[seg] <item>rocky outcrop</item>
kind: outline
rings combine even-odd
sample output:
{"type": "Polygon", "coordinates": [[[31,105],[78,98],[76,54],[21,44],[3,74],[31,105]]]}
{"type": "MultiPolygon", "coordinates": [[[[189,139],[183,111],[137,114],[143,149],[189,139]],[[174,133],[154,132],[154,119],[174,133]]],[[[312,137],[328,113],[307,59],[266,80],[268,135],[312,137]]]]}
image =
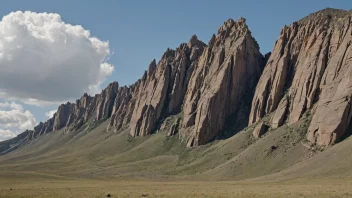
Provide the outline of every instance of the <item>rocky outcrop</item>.
{"type": "Polygon", "coordinates": [[[109,127],[114,127],[115,130],[119,130],[123,127],[127,127],[130,122],[132,115],[135,103],[135,95],[134,95],[136,88],[139,84],[139,81],[131,86],[127,87],[128,86],[120,87],[119,89],[113,105],[112,114],[110,122],[109,127]]]}
{"type": "MultiPolygon", "coordinates": [[[[78,129],[86,122],[87,122],[90,116],[88,116],[88,114],[90,111],[90,104],[93,99],[89,96],[86,94],[85,94],[80,98],[82,99],[77,100],[75,104],[71,104],[70,112],[68,114],[68,118],[65,126],[65,130],[66,132],[73,131],[78,129]]],[[[60,129],[62,128],[57,128],[60,129]]]]}
{"type": "Polygon", "coordinates": [[[172,136],[176,135],[179,131],[179,130],[181,119],[179,116],[172,125],[169,130],[168,135],[168,136],[172,136]]]}
{"type": "Polygon", "coordinates": [[[155,127],[155,124],[160,117],[162,112],[168,89],[169,84],[170,68],[169,64],[167,62],[170,53],[171,57],[174,52],[168,50],[163,57],[165,57],[157,68],[155,61],[150,64],[149,69],[144,80],[139,88],[138,93],[136,104],[132,115],[131,124],[131,136],[138,136],[149,135],[155,127]]]}
{"type": "Polygon", "coordinates": [[[98,95],[96,103],[96,108],[97,108],[96,112],[96,116],[95,118],[96,120],[100,120],[105,118],[109,118],[111,116],[113,109],[114,102],[116,97],[119,86],[117,82],[112,82],[114,83],[109,84],[107,88],[106,89],[102,91],[102,93],[98,95]]]}
{"type": "Polygon", "coordinates": [[[223,128],[226,120],[229,116],[237,112],[240,108],[243,100],[247,99],[252,100],[246,97],[249,93],[253,92],[262,70],[264,58],[260,53],[258,45],[252,36],[245,22],[245,19],[242,18],[235,22],[231,19],[227,21],[220,27],[216,36],[214,35],[199,60],[198,65],[191,77],[184,103],[184,111],[183,128],[193,127],[190,131],[185,129],[186,133],[182,135],[188,138],[188,146],[196,146],[204,144],[208,142],[219,134],[223,128]]]}
{"type": "Polygon", "coordinates": [[[67,123],[70,117],[74,110],[74,104],[68,102],[68,103],[60,105],[57,111],[54,115],[54,120],[53,129],[54,131],[59,130],[67,125],[67,123]]]}
{"type": "Polygon", "coordinates": [[[33,131],[28,132],[30,140],[38,137],[49,132],[64,129],[65,133],[79,129],[82,125],[90,120],[93,121],[101,120],[110,117],[113,111],[114,102],[118,92],[118,82],[114,82],[109,84],[107,88],[103,90],[101,94],[97,94],[93,97],[92,97],[85,93],[81,98],[74,103],[68,102],[59,106],[57,111],[50,120],[44,123],[40,123],[35,127],[33,131]]]}
{"type": "Polygon", "coordinates": [[[252,102],[252,107],[249,120],[249,124],[255,123],[263,117],[268,114],[275,111],[272,121],[273,128],[279,127],[285,122],[291,124],[297,122],[307,110],[311,109],[317,103],[317,109],[313,116],[308,132],[308,138],[312,143],[316,143],[320,145],[327,145],[333,143],[343,134],[350,122],[349,106],[349,98],[352,94],[349,90],[349,79],[348,74],[351,64],[350,60],[351,26],[351,12],[332,9],[326,9],[309,16],[282,29],[280,37],[276,43],[271,55],[257,86],[254,98],[252,102]]]}
{"type": "Polygon", "coordinates": [[[271,126],[274,130],[275,129],[283,125],[286,119],[287,113],[288,115],[289,98],[285,97],[287,98],[282,99],[274,113],[274,114],[271,119],[271,126]]]}
{"type": "Polygon", "coordinates": [[[317,106],[308,130],[308,140],[313,143],[324,146],[336,143],[344,134],[351,123],[352,107],[351,105],[352,89],[352,13],[336,21],[331,28],[331,37],[329,55],[328,53],[329,60],[320,84],[320,89],[321,89],[317,106]]]}
{"type": "Polygon", "coordinates": [[[259,138],[264,134],[266,133],[269,127],[263,122],[260,122],[254,129],[252,133],[255,138],[259,138]]]}
{"type": "Polygon", "coordinates": [[[205,45],[205,44],[198,40],[196,36],[192,36],[192,37],[188,44],[183,44],[175,50],[168,49],[164,54],[161,60],[156,64],[155,59],[150,65],[148,70],[143,77],[136,91],[136,96],[135,104],[130,124],[132,136],[141,136],[151,134],[156,128],[156,123],[164,116],[179,113],[191,74],[205,45]]]}
{"type": "Polygon", "coordinates": [[[53,130],[54,122],[54,118],[50,118],[49,120],[44,123],[40,122],[35,128],[34,126],[34,132],[31,138],[32,139],[36,138],[47,133],[51,132],[53,130]]]}

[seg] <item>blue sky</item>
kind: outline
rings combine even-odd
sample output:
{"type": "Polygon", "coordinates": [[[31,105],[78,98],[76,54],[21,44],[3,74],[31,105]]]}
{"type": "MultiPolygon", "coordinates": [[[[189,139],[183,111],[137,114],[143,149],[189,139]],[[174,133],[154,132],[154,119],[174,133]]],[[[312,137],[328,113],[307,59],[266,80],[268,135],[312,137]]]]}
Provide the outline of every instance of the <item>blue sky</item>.
{"type": "MultiPolygon", "coordinates": [[[[58,1],[38,0],[27,1],[23,0],[2,0],[0,8],[0,15],[4,16],[14,11],[25,11],[58,13],[64,22],[75,25],[81,25],[85,29],[90,31],[91,35],[96,37],[103,41],[109,41],[110,49],[115,53],[111,55],[108,62],[115,66],[114,72],[107,78],[102,87],[113,81],[117,81],[122,85],[131,84],[141,76],[151,60],[160,58],[166,48],[175,48],[184,42],[188,41],[192,34],[196,34],[200,40],[207,43],[214,32],[229,18],[237,19],[241,17],[247,18],[247,23],[253,35],[259,43],[262,54],[271,51],[282,27],[300,19],[311,13],[328,7],[352,10],[352,0],[293,0],[289,1],[277,0],[266,1],[260,0],[248,0],[244,1],[228,0],[176,0],[170,1],[162,0],[138,1],[134,0],[122,1],[107,0],[103,1],[63,0],[58,1]]],[[[20,103],[34,115],[37,121],[46,121],[45,111],[56,109],[57,105],[52,105],[45,107],[38,107],[20,103]]]]}

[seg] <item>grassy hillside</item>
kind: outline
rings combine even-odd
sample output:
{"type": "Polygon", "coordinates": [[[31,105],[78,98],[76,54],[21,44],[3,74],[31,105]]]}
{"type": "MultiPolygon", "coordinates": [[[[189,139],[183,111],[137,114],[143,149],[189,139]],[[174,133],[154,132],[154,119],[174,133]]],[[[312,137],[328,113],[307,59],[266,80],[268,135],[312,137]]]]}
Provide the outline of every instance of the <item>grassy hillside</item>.
{"type": "MultiPolygon", "coordinates": [[[[94,124],[90,123],[85,125],[78,131],[66,133],[62,131],[50,133],[28,143],[16,150],[0,157],[0,182],[4,183],[0,195],[25,195],[37,197],[43,191],[39,191],[42,185],[46,186],[45,192],[50,193],[57,192],[58,198],[67,196],[66,188],[76,188],[73,192],[82,195],[88,194],[99,196],[105,193],[104,189],[92,192],[103,184],[109,185],[105,189],[111,193],[120,194],[116,191],[110,189],[110,184],[118,189],[124,189],[125,197],[135,197],[145,191],[152,192],[155,197],[167,197],[173,193],[177,197],[176,190],[188,186],[184,192],[189,195],[203,197],[200,192],[211,194],[208,188],[214,185],[220,186],[219,197],[234,195],[250,197],[256,195],[243,190],[252,186],[254,191],[275,195],[293,197],[297,196],[293,190],[281,190],[289,187],[293,189],[303,188],[301,181],[310,182],[318,188],[322,188],[330,181],[346,181],[338,187],[347,189],[338,191],[341,196],[350,193],[347,187],[350,183],[346,182],[352,175],[350,167],[352,160],[352,140],[348,139],[334,146],[323,151],[318,148],[309,148],[305,143],[306,129],[310,118],[306,117],[299,122],[290,126],[286,125],[275,130],[270,130],[262,137],[258,139],[253,138],[252,133],[255,125],[245,129],[232,137],[224,140],[217,140],[207,145],[194,148],[186,148],[184,144],[177,136],[167,137],[167,130],[149,136],[133,138],[129,136],[127,128],[117,132],[106,131],[106,122],[94,124]],[[141,190],[133,191],[126,181],[131,183],[141,190]],[[220,180],[237,180],[236,182],[224,183],[220,180]],[[242,190],[232,189],[235,185],[240,186],[242,190]],[[19,188],[23,190],[12,191],[8,188],[19,188]],[[276,190],[270,191],[272,184],[276,190]],[[161,181],[168,183],[157,183],[161,181]],[[293,194],[284,194],[289,192],[293,194]]],[[[310,195],[319,197],[320,193],[305,191],[310,195]]],[[[323,191],[330,195],[334,195],[335,191],[323,191]]],[[[173,119],[167,121],[172,123],[173,119]]]]}
{"type": "MultiPolygon", "coordinates": [[[[299,130],[305,122],[304,120],[290,127],[286,126],[270,131],[260,139],[253,138],[252,133],[254,126],[247,128],[230,138],[223,140],[217,140],[207,145],[194,148],[186,148],[183,142],[179,140],[177,136],[171,137],[166,137],[166,131],[162,131],[151,136],[134,138],[130,137],[127,129],[116,132],[106,130],[106,122],[95,126],[88,124],[84,126],[78,131],[66,133],[59,131],[47,134],[6,155],[0,157],[0,170],[8,169],[19,172],[26,171],[31,171],[69,177],[98,178],[166,178],[179,179],[186,178],[191,179],[224,180],[239,180],[267,175],[281,171],[310,157],[317,153],[305,147],[301,142],[304,138],[305,133],[299,130]]],[[[171,118],[168,122],[174,122],[171,118]]]]}

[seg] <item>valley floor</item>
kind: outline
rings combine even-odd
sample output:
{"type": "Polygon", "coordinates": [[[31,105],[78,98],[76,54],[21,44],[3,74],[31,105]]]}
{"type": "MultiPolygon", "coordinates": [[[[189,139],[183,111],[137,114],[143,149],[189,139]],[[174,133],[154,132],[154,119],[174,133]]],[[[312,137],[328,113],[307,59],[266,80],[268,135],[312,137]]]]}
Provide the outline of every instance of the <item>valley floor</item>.
{"type": "Polygon", "coordinates": [[[277,197],[315,197],[319,198],[344,197],[352,197],[352,180],[345,178],[335,178],[314,180],[299,179],[299,180],[275,181],[240,181],[222,182],[186,181],[175,181],[137,180],[133,181],[129,180],[108,180],[90,179],[68,178],[30,173],[13,174],[5,173],[0,173],[0,197],[50,197],[54,198],[59,197],[74,197],[105,197],[109,194],[113,197],[117,197],[121,198],[128,197],[173,197],[177,198],[186,197],[248,197],[268,197],[272,198],[277,197]],[[12,176],[17,174],[17,178],[12,176]]]}
{"type": "Polygon", "coordinates": [[[194,148],[186,148],[183,142],[177,137],[166,137],[166,132],[161,132],[145,137],[131,138],[126,130],[118,132],[106,131],[106,122],[95,126],[87,125],[76,131],[67,133],[60,131],[47,134],[38,139],[30,141],[9,153],[0,156],[0,197],[75,197],[104,197],[109,194],[113,197],[189,197],[193,198],[198,197],[309,197],[329,198],[334,197],[352,197],[352,138],[348,138],[335,146],[322,150],[308,148],[305,144],[305,129],[308,121],[303,120],[298,123],[290,126],[285,126],[269,131],[259,139],[253,138],[252,131],[255,126],[248,127],[230,138],[217,140],[206,145],[194,148]]]}

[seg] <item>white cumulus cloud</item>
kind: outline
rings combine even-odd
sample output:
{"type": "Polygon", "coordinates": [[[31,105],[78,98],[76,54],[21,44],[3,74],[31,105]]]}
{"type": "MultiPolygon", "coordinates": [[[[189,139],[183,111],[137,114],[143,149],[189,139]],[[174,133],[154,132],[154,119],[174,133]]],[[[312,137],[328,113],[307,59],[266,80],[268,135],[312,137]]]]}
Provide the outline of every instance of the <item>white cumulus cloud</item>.
{"type": "Polygon", "coordinates": [[[51,110],[53,111],[49,111],[45,113],[46,117],[50,119],[50,118],[54,117],[53,116],[56,112],[56,110],[51,110]]]}
{"type": "Polygon", "coordinates": [[[0,129],[0,141],[6,140],[12,138],[16,136],[16,134],[10,130],[8,130],[0,129]]]}
{"type": "Polygon", "coordinates": [[[111,54],[108,42],[102,41],[97,38],[90,35],[90,32],[79,25],[72,25],[64,22],[59,14],[51,13],[38,13],[27,11],[26,12],[16,11],[4,16],[0,22],[0,97],[9,100],[20,100],[28,104],[41,105],[50,104],[79,98],[85,91],[92,94],[101,90],[100,85],[114,70],[114,66],[108,63],[108,59],[111,54]]]}
{"type": "Polygon", "coordinates": [[[28,129],[32,130],[37,123],[35,118],[29,110],[25,110],[21,105],[13,102],[9,103],[10,102],[6,102],[4,103],[0,103],[0,140],[8,139],[9,138],[13,137],[17,134],[22,132],[28,129]]]}

